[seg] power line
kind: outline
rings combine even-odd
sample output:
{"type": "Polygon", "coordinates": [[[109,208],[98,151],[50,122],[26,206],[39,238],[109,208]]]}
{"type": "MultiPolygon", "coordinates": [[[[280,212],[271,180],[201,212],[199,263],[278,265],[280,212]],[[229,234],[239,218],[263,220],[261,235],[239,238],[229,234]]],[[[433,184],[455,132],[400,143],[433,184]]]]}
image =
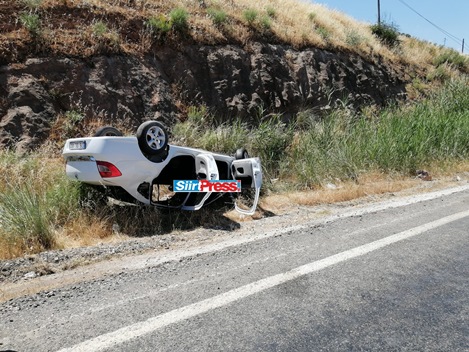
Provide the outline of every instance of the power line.
{"type": "Polygon", "coordinates": [[[422,18],[447,36],[458,44],[461,45],[463,44],[463,40],[458,38],[442,28],[431,21],[425,17],[416,10],[409,5],[403,0],[397,0],[400,2],[405,6],[422,18]]]}

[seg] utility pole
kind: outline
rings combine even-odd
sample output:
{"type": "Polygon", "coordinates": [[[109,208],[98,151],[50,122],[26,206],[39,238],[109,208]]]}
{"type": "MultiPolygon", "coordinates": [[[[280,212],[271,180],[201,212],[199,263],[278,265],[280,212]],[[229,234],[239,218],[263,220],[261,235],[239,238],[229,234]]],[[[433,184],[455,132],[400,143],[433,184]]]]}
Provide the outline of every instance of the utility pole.
{"type": "Polygon", "coordinates": [[[378,25],[382,24],[381,23],[381,16],[380,12],[381,14],[380,7],[380,0],[377,0],[378,10],[378,25]]]}
{"type": "Polygon", "coordinates": [[[463,37],[462,42],[462,53],[464,53],[464,51],[465,41],[463,37]]]}

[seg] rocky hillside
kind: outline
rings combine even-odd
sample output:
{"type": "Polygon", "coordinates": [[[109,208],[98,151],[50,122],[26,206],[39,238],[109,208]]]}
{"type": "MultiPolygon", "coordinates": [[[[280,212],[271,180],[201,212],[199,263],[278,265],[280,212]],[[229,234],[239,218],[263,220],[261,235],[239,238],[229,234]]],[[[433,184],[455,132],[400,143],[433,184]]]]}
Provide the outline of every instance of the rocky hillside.
{"type": "MultiPolygon", "coordinates": [[[[145,1],[53,0],[0,0],[0,145],[27,150],[33,149],[53,135],[64,134],[64,124],[84,124],[113,123],[133,129],[144,119],[161,119],[170,125],[177,119],[184,119],[189,107],[203,105],[220,116],[250,118],[261,110],[265,113],[279,113],[289,119],[302,109],[310,108],[318,112],[332,107],[339,102],[358,107],[375,104],[382,105],[396,99],[405,99],[407,84],[421,72],[427,72],[424,64],[414,63],[386,48],[369,31],[362,35],[356,29],[355,46],[350,40],[350,33],[339,36],[351,20],[344,17],[332,27],[342,29],[336,33],[320,20],[327,9],[311,5],[306,19],[309,33],[303,34],[288,37],[287,30],[297,34],[292,18],[297,14],[288,14],[283,7],[295,1],[260,1],[252,8],[243,1],[228,1],[223,6],[218,2],[145,1]],[[251,22],[248,15],[250,9],[255,15],[251,22]],[[217,12],[224,20],[215,21],[217,12]],[[179,18],[174,15],[174,9],[179,10],[179,18]],[[321,40],[315,39],[321,33],[321,40]]],[[[361,23],[356,27],[365,30],[361,23]]]]}

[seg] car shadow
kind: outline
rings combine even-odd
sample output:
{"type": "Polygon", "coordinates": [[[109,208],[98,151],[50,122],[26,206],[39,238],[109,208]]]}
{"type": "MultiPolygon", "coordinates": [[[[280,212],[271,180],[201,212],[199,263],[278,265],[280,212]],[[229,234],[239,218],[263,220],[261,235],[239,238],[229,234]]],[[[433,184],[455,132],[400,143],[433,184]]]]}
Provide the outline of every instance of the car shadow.
{"type": "Polygon", "coordinates": [[[200,228],[212,229],[228,231],[234,231],[241,227],[239,223],[223,215],[228,211],[233,209],[233,205],[216,203],[218,204],[212,204],[197,211],[186,211],[178,209],[161,209],[151,206],[125,206],[117,205],[107,206],[106,209],[102,209],[102,217],[107,218],[107,221],[118,227],[120,232],[133,237],[144,237],[170,233],[174,231],[188,231],[200,228]]]}

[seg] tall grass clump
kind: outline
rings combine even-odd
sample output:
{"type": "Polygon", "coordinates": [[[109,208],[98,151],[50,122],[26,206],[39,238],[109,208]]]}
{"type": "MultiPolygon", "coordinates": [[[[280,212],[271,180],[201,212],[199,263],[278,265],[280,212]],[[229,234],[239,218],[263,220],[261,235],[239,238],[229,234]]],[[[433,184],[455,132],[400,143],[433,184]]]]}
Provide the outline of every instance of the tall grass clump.
{"type": "Polygon", "coordinates": [[[147,22],[147,26],[149,30],[153,35],[162,36],[166,34],[171,31],[172,27],[172,22],[163,15],[159,15],[161,16],[155,16],[150,18],[147,22]]]}
{"type": "Polygon", "coordinates": [[[240,120],[236,120],[231,122],[222,122],[209,112],[204,107],[198,108],[192,106],[189,110],[188,119],[173,126],[173,138],[176,143],[221,153],[234,154],[237,149],[241,147],[247,146],[249,140],[250,134],[248,126],[240,120]]]}
{"type": "Polygon", "coordinates": [[[294,125],[288,125],[280,120],[280,115],[272,118],[267,118],[262,121],[250,131],[251,135],[250,140],[251,142],[250,147],[253,153],[261,159],[267,179],[271,179],[279,177],[284,169],[288,149],[292,142],[294,134],[294,125]]]}
{"type": "Polygon", "coordinates": [[[66,180],[63,170],[63,164],[55,159],[42,159],[39,152],[28,155],[19,155],[11,151],[1,151],[0,156],[1,185],[0,190],[0,258],[8,258],[27,253],[34,253],[57,247],[56,234],[57,229],[68,221],[77,211],[80,195],[78,185],[66,180]]]}
{"type": "Polygon", "coordinates": [[[188,12],[184,9],[180,8],[176,8],[170,12],[169,16],[172,27],[173,28],[177,31],[181,32],[185,32],[189,29],[188,20],[189,16],[188,12]]]}
{"type": "Polygon", "coordinates": [[[220,9],[214,8],[215,7],[211,7],[207,9],[207,13],[208,15],[212,20],[215,25],[219,26],[223,25],[227,23],[229,18],[226,12],[220,9]]]}
{"type": "Polygon", "coordinates": [[[42,28],[41,25],[41,21],[39,15],[34,13],[23,13],[21,14],[20,15],[20,20],[21,24],[25,27],[33,38],[37,38],[40,36],[42,28]]]}
{"type": "Polygon", "coordinates": [[[53,247],[54,243],[54,239],[49,214],[50,210],[47,206],[47,202],[44,194],[40,194],[34,191],[28,184],[20,188],[11,188],[7,192],[3,193],[0,202],[0,209],[2,230],[2,235],[8,245],[15,245],[33,252],[43,249],[49,249],[53,247]]]}
{"type": "Polygon", "coordinates": [[[256,9],[248,8],[250,9],[246,9],[243,13],[243,17],[244,19],[248,24],[249,26],[253,26],[259,15],[258,11],[254,10],[256,9]]]}

